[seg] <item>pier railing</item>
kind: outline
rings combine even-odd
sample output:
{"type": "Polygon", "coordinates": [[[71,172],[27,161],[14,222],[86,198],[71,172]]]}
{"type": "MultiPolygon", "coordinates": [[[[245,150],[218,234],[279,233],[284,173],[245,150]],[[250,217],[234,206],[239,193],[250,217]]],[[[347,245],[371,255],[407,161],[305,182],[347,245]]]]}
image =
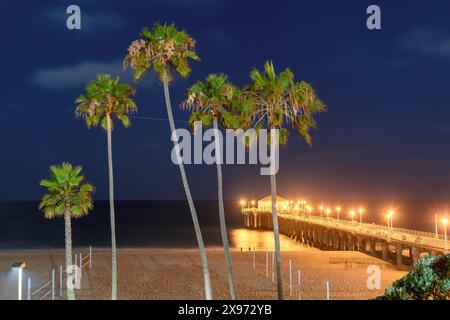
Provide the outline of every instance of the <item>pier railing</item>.
{"type": "MultiPolygon", "coordinates": [[[[341,229],[350,232],[371,236],[382,237],[393,240],[418,244],[430,247],[441,249],[445,248],[445,242],[444,235],[421,231],[395,227],[389,227],[372,223],[361,223],[355,219],[354,221],[338,219],[324,215],[322,217],[314,215],[307,215],[300,213],[296,210],[278,210],[278,216],[289,219],[300,220],[306,222],[341,229]]],[[[253,213],[257,214],[271,214],[270,210],[254,208],[242,208],[242,214],[249,214],[253,213]]]]}

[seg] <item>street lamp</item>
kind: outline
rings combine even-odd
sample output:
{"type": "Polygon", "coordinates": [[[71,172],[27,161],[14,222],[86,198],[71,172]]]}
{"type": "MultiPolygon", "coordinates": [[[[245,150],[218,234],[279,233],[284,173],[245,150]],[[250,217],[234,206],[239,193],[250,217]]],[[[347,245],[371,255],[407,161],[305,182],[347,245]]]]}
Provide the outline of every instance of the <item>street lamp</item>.
{"type": "Polygon", "coordinates": [[[393,218],[394,214],[395,214],[393,210],[391,210],[389,211],[390,219],[390,225],[392,231],[393,228],[393,218]]]}
{"type": "Polygon", "coordinates": [[[310,217],[313,209],[312,207],[308,205],[307,208],[308,214],[310,217]]]}
{"type": "Polygon", "coordinates": [[[327,220],[328,222],[329,217],[330,209],[328,208],[324,211],[326,212],[327,220]]]}
{"type": "Polygon", "coordinates": [[[350,213],[352,220],[352,224],[354,221],[355,211],[353,210],[351,210],[350,213]]]}
{"type": "Polygon", "coordinates": [[[26,267],[26,263],[24,262],[16,262],[12,265],[12,269],[14,270],[18,270],[18,300],[22,300],[22,272],[25,267],[26,267]]]}
{"type": "Polygon", "coordinates": [[[360,219],[360,223],[362,226],[362,215],[364,212],[364,210],[361,206],[358,210],[360,219]]]}
{"type": "Polygon", "coordinates": [[[323,205],[321,205],[319,206],[320,214],[321,219],[322,219],[323,213],[323,209],[324,209],[323,205]]]}
{"type": "Polygon", "coordinates": [[[251,204],[254,209],[255,201],[256,200],[252,200],[251,203],[251,204]]]}
{"type": "Polygon", "coordinates": [[[437,238],[438,236],[438,216],[439,215],[435,214],[435,234],[437,238]]]}
{"type": "Polygon", "coordinates": [[[337,215],[337,219],[339,222],[341,208],[342,207],[338,206],[336,208],[337,215]]]}
{"type": "Polygon", "coordinates": [[[388,228],[392,230],[393,226],[393,218],[394,212],[393,210],[389,210],[387,214],[386,215],[388,224],[388,228]]]}
{"type": "Polygon", "coordinates": [[[245,211],[244,210],[246,203],[246,199],[245,201],[244,199],[240,201],[241,209],[241,211],[245,211]]]}
{"type": "Polygon", "coordinates": [[[449,253],[448,252],[448,247],[447,230],[447,226],[449,221],[447,217],[446,217],[441,220],[441,221],[444,226],[444,233],[445,249],[445,254],[449,253]]]}

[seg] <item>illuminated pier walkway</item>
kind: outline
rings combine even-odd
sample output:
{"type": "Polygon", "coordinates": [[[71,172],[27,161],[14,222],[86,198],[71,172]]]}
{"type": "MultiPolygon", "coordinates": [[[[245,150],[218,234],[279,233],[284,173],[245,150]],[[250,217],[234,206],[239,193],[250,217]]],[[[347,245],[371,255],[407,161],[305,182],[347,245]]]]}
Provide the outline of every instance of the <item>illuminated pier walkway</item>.
{"type": "MultiPolygon", "coordinates": [[[[398,265],[410,265],[425,253],[437,255],[446,253],[449,244],[444,239],[443,235],[399,228],[371,224],[332,218],[301,214],[295,211],[280,210],[278,214],[279,232],[302,243],[324,250],[338,250],[359,251],[398,265]]],[[[272,213],[268,210],[263,210],[256,208],[242,208],[245,228],[272,230],[272,213]]]]}

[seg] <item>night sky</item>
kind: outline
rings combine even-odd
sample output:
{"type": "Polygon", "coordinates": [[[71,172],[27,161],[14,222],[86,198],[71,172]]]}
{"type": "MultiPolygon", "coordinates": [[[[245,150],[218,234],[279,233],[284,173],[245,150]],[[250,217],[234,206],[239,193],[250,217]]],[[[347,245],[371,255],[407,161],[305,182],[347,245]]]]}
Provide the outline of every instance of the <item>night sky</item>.
{"type": "MultiPolygon", "coordinates": [[[[86,178],[97,187],[95,199],[107,199],[107,168],[106,135],[100,128],[87,129],[83,120],[74,118],[74,101],[83,91],[86,82],[105,72],[121,76],[124,81],[131,82],[131,74],[122,70],[121,65],[128,46],[145,26],[151,27],[156,21],[174,23],[197,39],[197,52],[203,61],[193,64],[193,71],[187,80],[176,79],[170,91],[178,126],[187,127],[188,114],[178,108],[187,88],[211,72],[226,72],[237,86],[249,83],[249,71],[271,59],[277,69],[291,68],[297,79],[311,82],[329,109],[318,116],[318,128],[313,133],[314,143],[311,149],[292,132],[287,147],[282,147],[278,184],[279,194],[287,196],[351,199],[447,197],[450,185],[449,162],[450,109],[450,1],[286,1],[177,0],[121,1],[117,0],[27,1],[2,0],[0,4],[0,32],[2,69],[0,103],[0,165],[1,171],[0,200],[30,200],[40,198],[44,192],[37,182],[48,175],[48,166],[65,161],[83,165],[86,178]],[[366,7],[371,4],[380,5],[382,15],[382,31],[366,29],[366,7]],[[73,31],[66,29],[66,7],[78,3],[82,12],[82,29],[73,31]]],[[[134,119],[131,128],[114,130],[113,147],[117,199],[184,199],[179,170],[170,160],[170,130],[166,121],[134,119]]],[[[224,168],[224,192],[227,199],[258,197],[270,193],[269,177],[259,175],[259,166],[229,165],[224,168]]],[[[162,87],[151,74],[137,85],[138,116],[166,119],[162,87]]],[[[186,169],[195,199],[216,199],[215,166],[191,166],[186,169]]]]}

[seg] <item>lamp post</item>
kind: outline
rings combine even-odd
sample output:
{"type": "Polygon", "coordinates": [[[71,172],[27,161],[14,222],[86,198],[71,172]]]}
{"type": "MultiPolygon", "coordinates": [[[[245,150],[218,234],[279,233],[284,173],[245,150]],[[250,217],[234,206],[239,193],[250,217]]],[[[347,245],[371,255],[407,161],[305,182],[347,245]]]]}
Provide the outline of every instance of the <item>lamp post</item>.
{"type": "Polygon", "coordinates": [[[254,201],[256,200],[252,200],[251,203],[253,209],[254,207],[256,202],[254,201]]]}
{"type": "Polygon", "coordinates": [[[328,221],[329,220],[329,216],[330,210],[328,207],[325,211],[326,212],[327,220],[328,221]]]}
{"type": "Polygon", "coordinates": [[[388,229],[393,229],[393,219],[394,211],[392,210],[388,210],[390,211],[386,214],[388,225],[388,229]]]}
{"type": "Polygon", "coordinates": [[[323,205],[321,205],[319,206],[320,214],[321,220],[323,216],[323,209],[324,209],[323,205]]]}
{"type": "Polygon", "coordinates": [[[439,215],[435,214],[435,234],[437,238],[438,236],[438,216],[439,215]]]}
{"type": "Polygon", "coordinates": [[[22,300],[22,282],[23,270],[26,266],[26,263],[24,262],[16,262],[12,265],[12,269],[14,270],[18,270],[18,300],[22,300]]]}
{"type": "Polygon", "coordinates": [[[448,252],[448,247],[447,230],[447,226],[449,221],[447,217],[446,217],[441,220],[441,221],[444,227],[444,234],[445,250],[445,254],[449,253],[448,252]]]}
{"type": "Polygon", "coordinates": [[[353,225],[354,221],[355,211],[353,210],[351,210],[350,213],[352,220],[351,219],[353,225]]]}
{"type": "Polygon", "coordinates": [[[241,207],[241,211],[243,212],[246,204],[246,200],[241,200],[240,203],[241,207]]]}
{"type": "Polygon", "coordinates": [[[337,217],[338,222],[340,218],[340,215],[341,207],[339,206],[336,207],[337,217]]]}
{"type": "Polygon", "coordinates": [[[392,209],[390,212],[390,225],[392,231],[393,229],[393,220],[394,212],[392,209]]]}
{"type": "Polygon", "coordinates": [[[361,206],[358,210],[360,219],[360,223],[362,226],[362,215],[364,212],[364,210],[361,206]]]}

